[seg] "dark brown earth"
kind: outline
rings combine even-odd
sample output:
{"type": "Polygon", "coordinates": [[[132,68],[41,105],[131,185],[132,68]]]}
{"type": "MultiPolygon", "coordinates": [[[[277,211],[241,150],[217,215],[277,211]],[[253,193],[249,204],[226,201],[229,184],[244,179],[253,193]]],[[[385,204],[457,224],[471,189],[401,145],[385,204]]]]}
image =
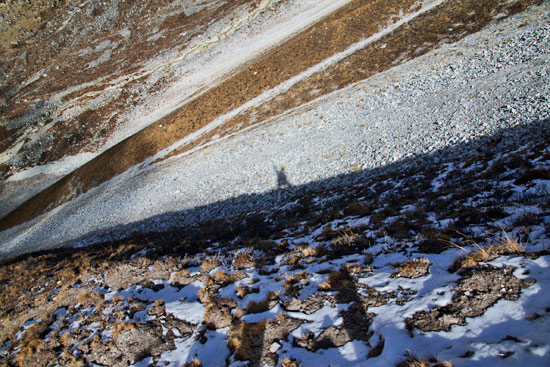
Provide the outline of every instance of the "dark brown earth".
{"type": "MultiPolygon", "coordinates": [[[[385,1],[365,1],[353,2],[260,58],[175,112],[112,148],[35,196],[3,218],[0,224],[1,231],[25,222],[83,193],[105,181],[119,174],[209,123],[214,119],[257,96],[262,92],[303,71],[322,60],[375,33],[393,19],[393,15],[402,10],[406,13],[413,11],[414,1],[402,0],[389,6],[385,1]]],[[[540,0],[523,0],[511,6],[505,1],[467,1],[448,1],[402,26],[392,33],[326,70],[298,83],[286,93],[264,105],[246,112],[174,153],[180,153],[211,140],[216,134],[223,136],[287,111],[322,95],[373,75],[386,69],[427,52],[443,42],[455,41],[480,29],[494,19],[497,14],[508,16],[520,11],[540,0]]]]}

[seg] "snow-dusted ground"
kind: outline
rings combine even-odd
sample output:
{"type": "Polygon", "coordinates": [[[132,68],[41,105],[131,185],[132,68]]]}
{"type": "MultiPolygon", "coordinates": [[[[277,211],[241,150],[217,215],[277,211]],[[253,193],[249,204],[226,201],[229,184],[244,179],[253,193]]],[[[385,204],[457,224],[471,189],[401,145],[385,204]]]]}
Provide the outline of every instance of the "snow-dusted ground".
{"type": "Polygon", "coordinates": [[[0,330],[0,360],[24,360],[28,342],[39,338],[42,351],[62,365],[72,358],[93,365],[177,367],[198,359],[204,366],[289,366],[282,363],[285,359],[297,361],[295,366],[393,366],[415,355],[420,360],[433,360],[423,366],[547,366],[550,356],[548,340],[550,333],[550,230],[550,133],[519,146],[490,148],[465,160],[455,157],[427,167],[410,162],[359,183],[294,197],[290,202],[264,211],[241,216],[180,233],[174,242],[154,238],[125,242],[118,248],[107,243],[62,255],[56,251],[7,263],[0,270],[0,287],[11,295],[0,315],[5,329],[0,330]],[[24,282],[12,274],[18,270],[24,282]]]}
{"type": "MultiPolygon", "coordinates": [[[[81,237],[92,231],[101,231],[113,228],[113,236],[124,236],[126,232],[117,227],[171,212],[177,212],[245,195],[268,192],[277,187],[277,174],[284,171],[290,185],[305,185],[342,174],[383,166],[409,157],[460,146],[478,137],[490,136],[506,129],[522,126],[550,117],[549,81],[550,27],[550,4],[545,2],[539,6],[489,27],[454,44],[443,46],[421,57],[343,90],[331,94],[237,135],[215,141],[199,150],[156,164],[149,164],[165,154],[168,150],[62,206],[32,221],[0,234],[1,256],[32,250],[52,247],[81,237]]],[[[124,230],[156,230],[184,224],[195,219],[176,216],[172,219],[165,216],[161,222],[124,230]]],[[[504,139],[515,139],[513,132],[508,132],[504,139]]],[[[238,212],[239,208],[227,209],[238,212]]]]}
{"type": "Polygon", "coordinates": [[[152,164],[169,153],[169,149],[33,221],[0,233],[0,257],[60,245],[79,245],[124,236],[133,231],[150,231],[182,227],[178,237],[137,238],[117,248],[108,243],[67,254],[58,251],[4,263],[0,271],[1,308],[0,361],[52,359],[60,365],[82,361],[90,365],[181,366],[197,358],[204,366],[281,366],[286,357],[303,366],[393,366],[409,358],[449,362],[451,366],[548,366],[550,358],[550,151],[550,1],[491,26],[480,32],[249,129],[178,156],[152,164]],[[200,226],[196,220],[226,215],[223,222],[200,226]]]}

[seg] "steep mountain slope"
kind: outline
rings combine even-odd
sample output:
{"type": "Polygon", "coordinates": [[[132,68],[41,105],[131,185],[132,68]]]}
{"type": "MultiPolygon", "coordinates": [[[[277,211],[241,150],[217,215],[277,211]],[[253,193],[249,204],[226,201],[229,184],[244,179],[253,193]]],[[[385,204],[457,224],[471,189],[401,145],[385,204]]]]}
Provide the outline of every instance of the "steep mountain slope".
{"type": "Polygon", "coordinates": [[[4,168],[0,216],[0,365],[181,366],[423,366],[547,365],[550,356],[548,318],[550,190],[550,3],[546,1],[281,1],[1,2],[3,28],[1,132],[4,168]]]}
{"type": "MultiPolygon", "coordinates": [[[[449,157],[436,163],[436,157],[406,162],[373,172],[372,178],[355,177],[356,183],[327,188],[330,183],[290,196],[269,209],[216,220],[204,221],[162,233],[149,233],[78,249],[64,248],[21,256],[0,262],[1,305],[0,360],[4,365],[179,366],[494,366],[546,366],[549,358],[550,299],[546,290],[550,285],[550,199],[550,133],[536,140],[531,130],[530,141],[519,147],[513,142],[463,146],[474,154],[449,157]]],[[[526,135],[527,130],[508,135],[526,135]]]]}
{"type": "MultiPolygon", "coordinates": [[[[137,165],[159,152],[161,157],[188,152],[221,137],[273,117],[328,93],[426,52],[440,43],[462,37],[477,30],[495,18],[501,19],[524,8],[529,2],[462,2],[431,0],[420,3],[403,1],[390,7],[385,2],[359,1],[348,4],[334,3],[340,9],[308,29],[276,47],[218,84],[212,84],[210,72],[202,73],[202,68],[188,75],[192,78],[207,78],[211,85],[190,100],[182,98],[180,90],[190,88],[185,78],[178,80],[179,93],[176,105],[183,104],[177,111],[118,144],[30,199],[4,217],[0,223],[0,231],[33,219],[137,165]]],[[[265,30],[256,39],[246,32],[237,34],[237,40],[258,46],[254,41],[261,40],[260,46],[271,45],[290,35],[288,31],[278,38],[271,36],[272,32],[288,28],[286,23],[274,29],[267,28],[260,22],[257,28],[265,30]]],[[[21,196],[9,189],[13,179],[4,185],[8,197],[17,198],[11,205],[8,200],[4,206],[8,211],[25,199],[27,195],[41,189],[42,185],[32,182],[32,190],[23,185],[21,196]]],[[[305,7],[315,15],[302,17],[294,15],[304,25],[331,11],[330,7],[323,12],[312,5],[305,7]]],[[[117,87],[103,86],[104,93],[132,90],[124,83],[117,87]]],[[[232,54],[222,53],[213,62],[214,68],[232,54]]],[[[283,2],[280,7],[292,10],[297,4],[283,2]]],[[[137,121],[129,129],[143,128],[143,121],[137,121]]],[[[156,108],[153,117],[166,110],[165,105],[156,108]]],[[[87,139],[75,139],[75,147],[77,141],[87,145],[87,139]]],[[[199,53],[199,60],[190,60],[192,66],[201,61],[199,53]]],[[[277,20],[286,20],[288,11],[277,20]]],[[[95,137],[94,129],[84,128],[95,137]]],[[[28,156],[28,150],[22,149],[21,154],[28,156]]],[[[15,179],[28,177],[28,172],[15,179]]],[[[61,127],[62,134],[66,134],[66,129],[61,127]]],[[[138,107],[133,113],[141,113],[138,107]]],[[[100,118],[92,121],[107,121],[100,118]]],[[[44,147],[50,153],[52,148],[44,147]]],[[[58,164],[52,167],[58,171],[58,164]]],[[[290,27],[291,31],[300,27],[290,27]]],[[[71,123],[77,120],[70,118],[71,123]]]]}
{"type": "MultiPolygon", "coordinates": [[[[127,2],[114,1],[103,4],[95,1],[40,2],[33,5],[50,15],[39,21],[37,32],[13,46],[8,38],[2,43],[3,50],[0,65],[3,77],[0,88],[0,137],[2,142],[0,159],[2,179],[10,178],[3,186],[2,216],[30,197],[98,154],[151,124],[226,78],[245,63],[327,15],[349,1],[155,1],[127,2]]],[[[27,2],[3,3],[7,18],[17,5],[26,8],[27,2]]],[[[3,26],[10,29],[8,19],[3,26]]],[[[166,138],[158,136],[160,143],[166,138]]]]}

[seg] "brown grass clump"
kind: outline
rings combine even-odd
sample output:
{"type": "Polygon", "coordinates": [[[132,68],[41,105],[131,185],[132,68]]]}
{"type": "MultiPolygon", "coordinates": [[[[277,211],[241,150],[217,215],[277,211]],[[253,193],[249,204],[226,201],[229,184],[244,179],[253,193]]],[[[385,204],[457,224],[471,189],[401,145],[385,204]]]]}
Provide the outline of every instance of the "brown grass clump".
{"type": "Polygon", "coordinates": [[[338,232],[334,230],[330,224],[324,227],[322,232],[316,237],[316,240],[321,241],[331,240],[338,236],[338,232]]]}
{"type": "Polygon", "coordinates": [[[353,278],[348,270],[346,266],[342,266],[339,270],[335,270],[328,274],[328,283],[330,286],[330,290],[339,290],[351,287],[353,286],[353,278]]]}
{"type": "Polygon", "coordinates": [[[41,330],[40,324],[35,324],[25,331],[23,338],[20,344],[21,346],[20,352],[17,355],[16,359],[19,365],[23,366],[28,364],[33,356],[35,356],[45,348],[44,341],[39,337],[41,330]]]}
{"type": "Polygon", "coordinates": [[[273,292],[269,292],[266,299],[258,302],[254,301],[249,302],[246,308],[246,312],[247,314],[264,312],[270,310],[273,305],[279,297],[277,293],[273,292]]]}
{"type": "Polygon", "coordinates": [[[420,358],[412,353],[408,351],[406,353],[407,359],[396,364],[397,367],[454,367],[451,363],[446,361],[440,362],[435,357],[425,358],[420,358]]]}
{"type": "Polygon", "coordinates": [[[118,296],[111,299],[112,304],[113,303],[118,303],[123,302],[125,298],[122,296],[118,296]]]}
{"type": "Polygon", "coordinates": [[[211,292],[209,291],[208,287],[204,287],[206,288],[201,288],[197,293],[197,295],[199,299],[200,302],[204,304],[205,303],[208,301],[211,292]]]}
{"type": "Polygon", "coordinates": [[[223,264],[222,263],[219,259],[213,257],[209,257],[201,263],[201,272],[209,272],[223,264]]]}
{"type": "Polygon", "coordinates": [[[74,267],[71,267],[64,270],[57,274],[57,278],[64,284],[69,284],[71,285],[75,283],[79,278],[79,272],[78,268],[74,267]]]}
{"type": "Polygon", "coordinates": [[[516,240],[509,237],[506,232],[503,231],[504,237],[499,237],[502,241],[501,248],[502,248],[509,253],[514,253],[518,254],[523,253],[525,252],[525,248],[516,240]]]}
{"type": "Polygon", "coordinates": [[[321,291],[330,291],[331,289],[331,284],[327,281],[323,282],[318,285],[318,290],[321,291]]]}
{"type": "Polygon", "coordinates": [[[331,242],[333,255],[336,256],[343,256],[353,254],[361,251],[369,247],[369,241],[365,238],[356,233],[349,227],[347,229],[339,231],[337,237],[333,238],[331,242]]]}
{"type": "Polygon", "coordinates": [[[393,278],[399,277],[412,278],[417,278],[426,275],[428,272],[431,264],[429,260],[425,257],[421,257],[406,262],[400,265],[398,270],[394,272],[391,276],[393,278]]]}
{"type": "Polygon", "coordinates": [[[101,293],[97,292],[93,292],[91,293],[84,293],[79,296],[77,300],[79,303],[85,306],[94,305],[98,306],[99,305],[104,301],[104,297],[101,293]]]}
{"type": "Polygon", "coordinates": [[[286,275],[286,281],[284,284],[285,294],[292,297],[296,297],[302,287],[302,283],[307,283],[307,279],[309,278],[309,274],[304,271],[298,273],[294,275],[286,275]]]}
{"type": "Polygon", "coordinates": [[[250,323],[241,322],[235,326],[232,326],[228,343],[228,345],[237,360],[251,360],[259,352],[261,353],[262,346],[257,344],[262,340],[258,337],[264,335],[268,322],[264,320],[257,323],[250,323]]]}
{"type": "Polygon", "coordinates": [[[297,253],[291,253],[287,255],[286,265],[287,264],[292,266],[297,265],[298,265],[302,257],[300,253],[296,254],[297,253]]]}
{"type": "Polygon", "coordinates": [[[339,236],[332,240],[331,242],[334,247],[343,248],[350,247],[354,246],[356,242],[359,237],[359,235],[355,233],[350,229],[346,229],[348,230],[341,231],[339,236]]]}
{"type": "Polygon", "coordinates": [[[245,297],[248,293],[249,287],[244,287],[241,285],[239,285],[236,291],[237,296],[241,299],[245,297]]]}
{"type": "Polygon", "coordinates": [[[227,274],[224,270],[220,270],[215,273],[213,278],[211,278],[212,281],[218,284],[224,285],[228,280],[229,278],[227,274]]]}
{"type": "Polygon", "coordinates": [[[315,248],[311,247],[307,247],[301,250],[301,254],[302,258],[315,257],[318,255],[318,250],[315,248]]]}
{"type": "Polygon", "coordinates": [[[460,269],[478,266],[479,262],[491,261],[501,255],[510,254],[521,254],[525,253],[524,247],[516,240],[511,238],[503,231],[504,235],[498,238],[501,244],[495,245],[490,244],[483,247],[471,240],[468,240],[476,246],[476,250],[470,252],[458,258],[453,264],[450,269],[451,273],[460,269]]]}
{"type": "Polygon", "coordinates": [[[290,359],[286,358],[281,363],[281,367],[300,367],[301,365],[302,364],[294,359],[290,359]]]}
{"type": "Polygon", "coordinates": [[[383,337],[379,337],[379,342],[370,350],[368,354],[368,358],[374,358],[382,354],[385,344],[385,340],[383,337]]]}
{"type": "Polygon", "coordinates": [[[180,270],[183,266],[183,262],[178,259],[172,256],[166,256],[166,257],[159,260],[155,261],[154,265],[155,269],[160,270],[171,270],[169,271],[180,270]]]}
{"type": "Polygon", "coordinates": [[[251,252],[249,251],[240,251],[235,254],[233,261],[233,267],[238,270],[240,270],[253,267],[255,265],[254,258],[251,252]]]}
{"type": "Polygon", "coordinates": [[[253,293],[257,293],[259,292],[259,288],[254,288],[247,286],[239,285],[239,286],[236,291],[237,296],[241,299],[242,299],[247,295],[253,293]]]}
{"type": "Polygon", "coordinates": [[[161,316],[166,314],[166,309],[164,300],[156,300],[149,309],[147,313],[150,315],[161,316]]]}
{"type": "Polygon", "coordinates": [[[187,285],[193,282],[194,278],[190,276],[190,272],[186,269],[182,269],[182,270],[172,273],[171,278],[172,284],[177,287],[182,287],[187,285]]]}
{"type": "Polygon", "coordinates": [[[70,353],[66,351],[64,351],[61,355],[58,362],[61,365],[65,366],[76,367],[85,366],[85,362],[76,358],[70,353]]]}
{"type": "Polygon", "coordinates": [[[134,321],[129,321],[131,322],[123,322],[116,324],[114,328],[113,329],[113,338],[115,338],[119,336],[124,330],[132,329],[136,327],[137,325],[138,324],[134,321]]]}
{"type": "Polygon", "coordinates": [[[192,361],[188,362],[183,365],[185,367],[202,367],[202,363],[197,359],[193,359],[192,361]]]}

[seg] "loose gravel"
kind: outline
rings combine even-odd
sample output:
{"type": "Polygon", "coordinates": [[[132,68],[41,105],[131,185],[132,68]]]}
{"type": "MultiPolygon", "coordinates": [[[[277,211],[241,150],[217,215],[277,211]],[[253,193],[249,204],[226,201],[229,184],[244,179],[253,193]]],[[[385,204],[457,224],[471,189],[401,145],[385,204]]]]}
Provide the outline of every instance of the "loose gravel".
{"type": "Polygon", "coordinates": [[[345,89],[329,95],[232,137],[221,139],[189,154],[151,165],[155,157],[72,201],[28,223],[0,234],[0,257],[31,250],[54,247],[60,244],[87,244],[101,239],[121,237],[130,232],[160,230],[190,224],[199,219],[269,208],[284,204],[284,198],[298,192],[329,185],[341,185],[360,180],[398,162],[433,164],[448,158],[473,154],[471,142],[480,138],[479,147],[496,140],[503,146],[527,143],[535,136],[550,133],[550,29],[550,3],[546,3],[493,25],[454,44],[445,45],[434,51],[345,89]]]}

